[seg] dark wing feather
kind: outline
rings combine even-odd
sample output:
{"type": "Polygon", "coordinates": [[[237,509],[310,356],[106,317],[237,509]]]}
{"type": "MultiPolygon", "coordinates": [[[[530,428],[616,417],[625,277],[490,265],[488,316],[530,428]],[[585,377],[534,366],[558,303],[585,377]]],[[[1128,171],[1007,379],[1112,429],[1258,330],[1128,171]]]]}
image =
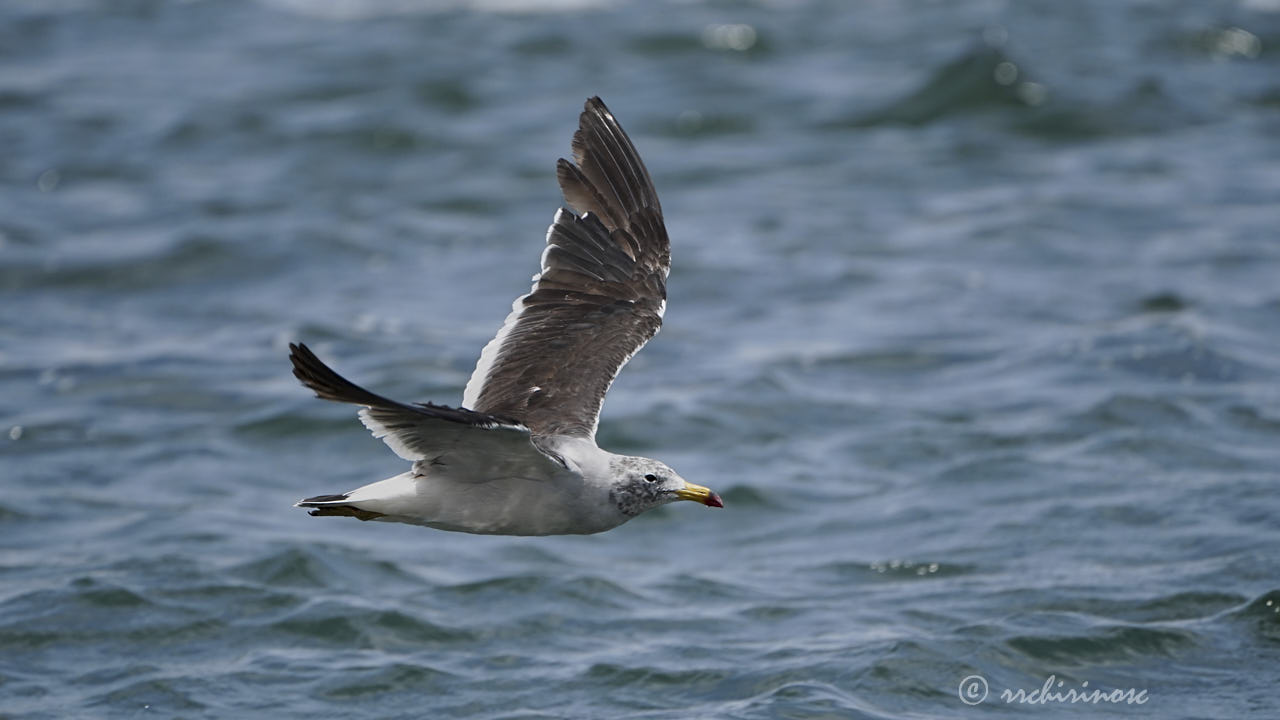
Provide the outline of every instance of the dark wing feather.
{"type": "Polygon", "coordinates": [[[463,404],[473,410],[517,419],[537,435],[568,435],[593,437],[604,396],[623,364],[658,331],[665,304],[670,248],[659,202],[647,169],[624,131],[598,97],[587,101],[572,143],[575,164],[561,158],[557,168],[558,181],[571,212],[559,210],[549,230],[540,273],[530,293],[517,300],[500,333],[486,347],[466,390],[463,404]]]}
{"type": "Polygon", "coordinates": [[[364,405],[359,414],[362,421],[376,437],[383,439],[400,457],[416,463],[447,462],[451,452],[480,444],[496,445],[513,443],[527,445],[532,456],[534,450],[528,428],[511,419],[460,408],[452,408],[426,403],[405,404],[378,395],[351,383],[326,365],[305,345],[290,343],[290,354],[294,375],[321,399],[364,405]]]}

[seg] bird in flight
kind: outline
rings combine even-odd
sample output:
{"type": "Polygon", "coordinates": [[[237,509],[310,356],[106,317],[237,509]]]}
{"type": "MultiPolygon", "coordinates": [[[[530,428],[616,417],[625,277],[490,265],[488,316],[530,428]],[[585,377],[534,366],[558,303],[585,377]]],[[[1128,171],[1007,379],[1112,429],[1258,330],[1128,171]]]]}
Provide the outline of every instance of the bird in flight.
{"type": "Polygon", "coordinates": [[[653,182],[629,138],[600,98],[588,99],[572,142],[573,161],[559,159],[556,173],[568,209],[558,210],[547,233],[538,273],[529,293],[519,297],[496,336],[485,346],[458,407],[394,401],[357,386],[327,367],[305,344],[290,344],[293,374],[319,398],[362,406],[357,415],[366,427],[412,466],[408,472],[346,492],[305,498],[296,504],[316,516],[339,516],[422,525],[438,529],[483,534],[529,535],[588,534],[609,530],[646,511],[680,499],[723,508],[720,496],[705,487],[690,483],[661,461],[607,452],[596,445],[595,436],[603,399],[621,367],[659,330],[666,303],[666,281],[670,267],[669,241],[653,182]]]}

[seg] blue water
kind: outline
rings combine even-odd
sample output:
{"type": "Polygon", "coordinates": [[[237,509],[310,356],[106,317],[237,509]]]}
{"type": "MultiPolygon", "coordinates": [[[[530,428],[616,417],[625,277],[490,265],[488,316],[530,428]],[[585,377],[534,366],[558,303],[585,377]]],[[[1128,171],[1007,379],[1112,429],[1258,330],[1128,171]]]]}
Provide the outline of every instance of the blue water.
{"type": "Polygon", "coordinates": [[[0,718],[636,718],[1275,717],[1280,645],[1280,7],[1274,2],[563,2],[382,0],[130,1],[11,0],[0,9],[0,718]],[[304,340],[351,378],[389,396],[456,404],[478,354],[529,280],[558,197],[554,169],[586,96],[601,94],[631,133],[660,191],[675,255],[665,329],[622,373],[607,402],[598,440],[612,451],[655,456],[725,496],[723,512],[679,503],[596,537],[492,538],[305,515],[292,502],[399,473],[404,465],[361,428],[350,409],[316,400],[289,375],[286,343],[304,340]],[[1044,686],[1144,690],[1145,704],[1008,703],[999,694],[1044,686]],[[969,706],[960,685],[971,674],[987,682],[988,698],[969,706]]]}

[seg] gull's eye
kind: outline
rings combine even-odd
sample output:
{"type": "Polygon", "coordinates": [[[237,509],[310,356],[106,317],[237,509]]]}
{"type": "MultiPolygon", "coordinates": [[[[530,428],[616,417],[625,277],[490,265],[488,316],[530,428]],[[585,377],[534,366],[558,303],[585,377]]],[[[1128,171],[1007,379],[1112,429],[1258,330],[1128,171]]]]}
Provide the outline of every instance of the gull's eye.
{"type": "Polygon", "coordinates": [[[645,480],[651,483],[658,481],[658,477],[653,474],[646,474],[644,477],[645,480]]]}

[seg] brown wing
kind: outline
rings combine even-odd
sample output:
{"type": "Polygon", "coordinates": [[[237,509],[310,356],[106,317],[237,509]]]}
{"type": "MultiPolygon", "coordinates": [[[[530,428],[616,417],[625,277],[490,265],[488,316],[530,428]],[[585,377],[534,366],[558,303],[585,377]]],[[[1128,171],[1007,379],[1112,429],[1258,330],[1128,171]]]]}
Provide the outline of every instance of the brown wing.
{"type": "Polygon", "coordinates": [[[463,405],[478,412],[510,418],[527,426],[536,435],[570,435],[593,438],[604,396],[620,369],[659,329],[666,298],[665,284],[670,265],[669,242],[655,188],[643,163],[625,132],[598,97],[586,102],[572,146],[575,163],[560,159],[556,173],[570,212],[559,210],[548,232],[539,275],[530,293],[516,300],[504,326],[484,350],[465,391],[463,405]]]}

